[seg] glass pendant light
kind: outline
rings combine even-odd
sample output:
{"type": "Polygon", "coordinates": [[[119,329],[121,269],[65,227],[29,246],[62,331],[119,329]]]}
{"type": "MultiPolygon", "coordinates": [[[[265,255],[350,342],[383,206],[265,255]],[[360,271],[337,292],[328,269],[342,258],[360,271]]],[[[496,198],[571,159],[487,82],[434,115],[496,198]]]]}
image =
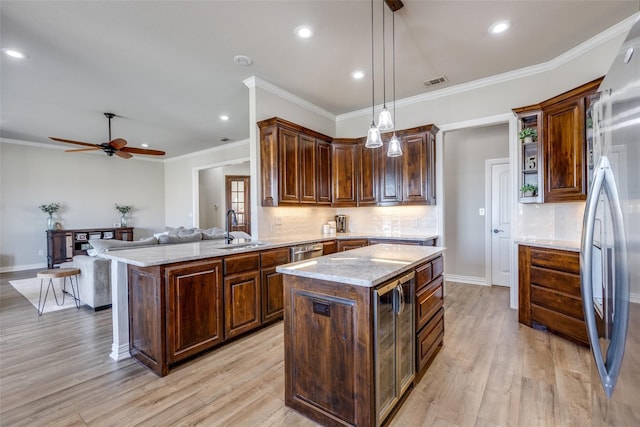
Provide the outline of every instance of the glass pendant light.
{"type": "Polygon", "coordinates": [[[379,115],[378,128],[381,131],[387,131],[393,129],[393,122],[391,114],[387,108],[386,103],[386,52],[385,45],[386,47],[385,30],[385,4],[383,0],[382,5],[382,25],[383,51],[382,49],[383,57],[383,108],[379,115]]]}
{"type": "MultiPolygon", "coordinates": [[[[393,67],[393,108],[394,122],[395,120],[396,104],[395,81],[395,10],[392,15],[392,53],[393,57],[392,61],[393,67]]],[[[398,157],[403,155],[400,141],[396,135],[395,129],[393,135],[389,142],[387,154],[388,157],[398,157]]]]}
{"type": "Polygon", "coordinates": [[[372,36],[371,40],[372,44],[371,49],[371,61],[372,65],[371,69],[372,83],[372,121],[371,125],[367,134],[367,139],[365,145],[366,148],[376,148],[382,146],[382,141],[380,131],[375,123],[375,91],[374,68],[374,29],[373,0],[371,0],[371,32],[372,36]]]}

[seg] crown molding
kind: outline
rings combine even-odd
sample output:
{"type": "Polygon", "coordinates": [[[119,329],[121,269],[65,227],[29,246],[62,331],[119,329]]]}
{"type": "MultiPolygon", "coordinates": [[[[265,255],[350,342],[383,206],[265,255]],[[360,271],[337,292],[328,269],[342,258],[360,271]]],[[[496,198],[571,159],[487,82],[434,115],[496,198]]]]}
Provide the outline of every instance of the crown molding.
{"type": "Polygon", "coordinates": [[[203,150],[198,151],[170,158],[164,160],[164,162],[171,162],[200,156],[220,151],[231,149],[245,145],[249,145],[250,141],[249,139],[243,139],[245,140],[236,141],[217,146],[203,150]]]}
{"type": "MultiPolygon", "coordinates": [[[[401,107],[437,99],[461,93],[543,73],[556,69],[577,58],[595,48],[629,31],[636,20],[640,19],[640,11],[564,53],[549,61],[535,65],[488,77],[426,93],[402,99],[396,101],[396,107],[401,107]]],[[[342,121],[371,114],[371,106],[336,116],[336,121],[342,121]]],[[[374,110],[381,110],[383,105],[376,105],[374,110]]]]}
{"type": "Polygon", "coordinates": [[[249,88],[258,87],[282,98],[297,105],[321,116],[333,121],[336,121],[336,115],[322,108],[279,87],[256,76],[253,76],[242,81],[249,88]]]}

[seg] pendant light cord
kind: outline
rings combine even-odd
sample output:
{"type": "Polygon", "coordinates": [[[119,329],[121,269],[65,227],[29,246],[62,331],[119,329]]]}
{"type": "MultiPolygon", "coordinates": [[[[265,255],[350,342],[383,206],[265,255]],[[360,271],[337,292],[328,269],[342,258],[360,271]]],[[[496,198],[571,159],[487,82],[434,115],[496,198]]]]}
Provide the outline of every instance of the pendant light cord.
{"type": "MultiPolygon", "coordinates": [[[[396,83],[395,60],[395,10],[392,13],[392,60],[393,82],[393,122],[396,123],[396,83]]],[[[394,132],[395,135],[395,129],[394,132]]]]}
{"type": "Polygon", "coordinates": [[[385,47],[386,43],[385,38],[385,4],[382,0],[382,27],[383,51],[382,49],[383,57],[383,108],[386,108],[386,56],[385,47]]]}
{"type": "Polygon", "coordinates": [[[372,124],[375,124],[375,97],[374,93],[375,89],[374,70],[374,12],[373,8],[374,2],[371,0],[371,35],[372,33],[371,40],[371,60],[372,90],[372,124]]]}

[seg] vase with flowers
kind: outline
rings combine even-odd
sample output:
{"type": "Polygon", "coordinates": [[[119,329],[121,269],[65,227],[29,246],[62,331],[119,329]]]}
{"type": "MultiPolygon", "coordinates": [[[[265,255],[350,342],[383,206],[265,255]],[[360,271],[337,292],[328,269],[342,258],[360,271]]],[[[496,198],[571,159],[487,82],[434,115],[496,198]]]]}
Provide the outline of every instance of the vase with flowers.
{"type": "Polygon", "coordinates": [[[47,224],[47,229],[52,231],[55,227],[55,222],[53,216],[53,214],[60,210],[61,204],[57,202],[52,202],[54,203],[44,204],[39,206],[40,209],[44,212],[48,214],[49,214],[49,216],[47,224]]]}
{"type": "Polygon", "coordinates": [[[133,205],[121,205],[115,204],[116,209],[120,212],[121,216],[120,222],[121,226],[122,227],[126,227],[127,223],[127,214],[133,209],[133,205]]]}

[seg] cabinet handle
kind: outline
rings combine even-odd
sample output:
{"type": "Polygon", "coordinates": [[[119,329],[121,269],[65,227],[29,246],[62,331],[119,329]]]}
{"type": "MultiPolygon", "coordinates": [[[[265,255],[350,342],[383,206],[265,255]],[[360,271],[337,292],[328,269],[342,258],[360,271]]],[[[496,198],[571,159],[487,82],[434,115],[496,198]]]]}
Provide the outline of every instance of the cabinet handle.
{"type": "Polygon", "coordinates": [[[586,203],[581,240],[580,266],[581,288],[586,327],[595,363],[606,395],[611,398],[620,372],[625,346],[629,316],[629,276],[627,260],[627,248],[621,207],[614,176],[607,157],[603,155],[596,166],[591,189],[586,203]],[[593,273],[592,269],[593,257],[594,226],[596,219],[596,213],[602,189],[609,201],[614,239],[614,283],[616,287],[614,294],[614,313],[611,340],[607,349],[606,360],[603,356],[599,341],[593,301],[593,273]]]}

